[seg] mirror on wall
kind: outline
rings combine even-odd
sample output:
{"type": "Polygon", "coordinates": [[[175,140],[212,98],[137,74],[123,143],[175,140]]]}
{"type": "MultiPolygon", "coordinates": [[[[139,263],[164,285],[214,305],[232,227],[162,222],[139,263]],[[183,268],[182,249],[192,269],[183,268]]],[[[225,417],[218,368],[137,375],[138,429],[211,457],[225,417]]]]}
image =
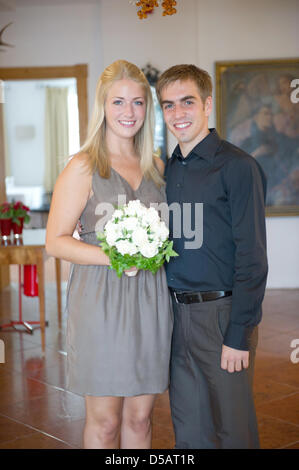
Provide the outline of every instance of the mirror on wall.
{"type": "Polygon", "coordinates": [[[66,79],[4,81],[5,102],[4,111],[5,161],[6,176],[5,181],[7,201],[21,200],[33,210],[49,211],[50,200],[56,178],[64,166],[68,156],[78,151],[80,146],[79,130],[78,102],[75,78],[64,78],[66,79]]]}
{"type": "Polygon", "coordinates": [[[30,208],[31,215],[30,227],[34,228],[45,227],[54,186],[57,178],[70,156],[78,151],[83,140],[87,124],[87,95],[86,88],[87,66],[82,66],[15,69],[0,69],[0,77],[2,84],[4,98],[2,107],[4,152],[5,174],[0,176],[5,185],[6,201],[21,201],[30,208]]]}

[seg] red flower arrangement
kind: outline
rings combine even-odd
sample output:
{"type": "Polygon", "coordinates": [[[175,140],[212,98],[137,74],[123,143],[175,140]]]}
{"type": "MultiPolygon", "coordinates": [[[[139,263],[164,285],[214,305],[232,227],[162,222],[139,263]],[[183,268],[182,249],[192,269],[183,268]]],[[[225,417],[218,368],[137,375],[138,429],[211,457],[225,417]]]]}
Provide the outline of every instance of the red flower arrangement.
{"type": "Polygon", "coordinates": [[[21,220],[19,219],[23,219],[24,223],[28,223],[30,221],[30,217],[27,213],[31,210],[30,209],[20,201],[18,201],[12,204],[13,215],[12,216],[12,222],[18,224],[16,225],[21,225],[21,220]]]}
{"type": "Polygon", "coordinates": [[[13,215],[13,207],[12,203],[6,202],[5,202],[0,205],[0,219],[12,219],[13,215]]]}
{"type": "Polygon", "coordinates": [[[14,234],[22,234],[23,227],[24,223],[28,223],[30,221],[30,217],[28,213],[30,209],[20,201],[18,201],[13,203],[5,202],[0,205],[0,230],[2,237],[9,237],[12,229],[14,234]]]}

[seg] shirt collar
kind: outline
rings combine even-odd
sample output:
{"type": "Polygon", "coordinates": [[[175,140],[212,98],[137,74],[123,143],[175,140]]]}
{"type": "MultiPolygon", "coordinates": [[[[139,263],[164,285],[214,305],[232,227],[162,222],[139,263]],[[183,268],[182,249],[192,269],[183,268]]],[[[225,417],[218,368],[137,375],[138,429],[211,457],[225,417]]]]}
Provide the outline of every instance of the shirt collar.
{"type": "Polygon", "coordinates": [[[221,142],[221,140],[215,128],[211,128],[209,134],[193,148],[191,152],[184,158],[183,158],[179,144],[175,148],[173,152],[172,157],[176,157],[184,160],[188,159],[193,155],[200,157],[209,161],[212,161],[221,142]]]}

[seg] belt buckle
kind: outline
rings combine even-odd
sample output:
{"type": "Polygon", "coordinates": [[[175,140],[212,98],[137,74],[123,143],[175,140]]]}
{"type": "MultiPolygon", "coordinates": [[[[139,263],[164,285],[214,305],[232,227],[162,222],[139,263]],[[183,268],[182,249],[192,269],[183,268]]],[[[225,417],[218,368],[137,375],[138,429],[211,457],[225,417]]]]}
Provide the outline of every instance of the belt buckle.
{"type": "Polygon", "coordinates": [[[178,302],[176,291],[173,291],[173,293],[176,303],[179,303],[179,300],[178,302]]]}

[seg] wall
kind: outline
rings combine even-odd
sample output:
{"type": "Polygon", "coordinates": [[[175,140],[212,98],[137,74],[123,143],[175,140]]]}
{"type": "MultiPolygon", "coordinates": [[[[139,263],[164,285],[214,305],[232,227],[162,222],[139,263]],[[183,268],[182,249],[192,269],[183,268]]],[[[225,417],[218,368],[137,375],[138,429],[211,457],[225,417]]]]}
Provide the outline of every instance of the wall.
{"type": "Polygon", "coordinates": [[[15,11],[0,11],[2,25],[13,22],[5,32],[5,41],[16,46],[0,53],[0,67],[47,66],[72,65],[82,63],[87,63],[89,68],[88,91],[89,107],[90,111],[93,100],[93,92],[95,88],[97,79],[102,69],[100,33],[101,22],[100,17],[100,3],[95,0],[84,0],[74,2],[62,0],[59,5],[52,1],[17,0],[15,11]]]}
{"type": "MultiPolygon", "coordinates": [[[[153,14],[149,15],[147,19],[140,20],[137,14],[137,8],[133,5],[128,5],[128,0],[101,0],[101,39],[104,67],[118,59],[125,59],[134,63],[142,68],[149,62],[156,68],[162,72],[172,65],[179,63],[196,63],[198,55],[197,28],[197,14],[198,0],[183,0],[178,1],[177,14],[170,16],[162,17],[163,7],[156,8],[153,14]]],[[[172,135],[168,133],[168,146],[170,154],[176,143],[172,135]]]]}

